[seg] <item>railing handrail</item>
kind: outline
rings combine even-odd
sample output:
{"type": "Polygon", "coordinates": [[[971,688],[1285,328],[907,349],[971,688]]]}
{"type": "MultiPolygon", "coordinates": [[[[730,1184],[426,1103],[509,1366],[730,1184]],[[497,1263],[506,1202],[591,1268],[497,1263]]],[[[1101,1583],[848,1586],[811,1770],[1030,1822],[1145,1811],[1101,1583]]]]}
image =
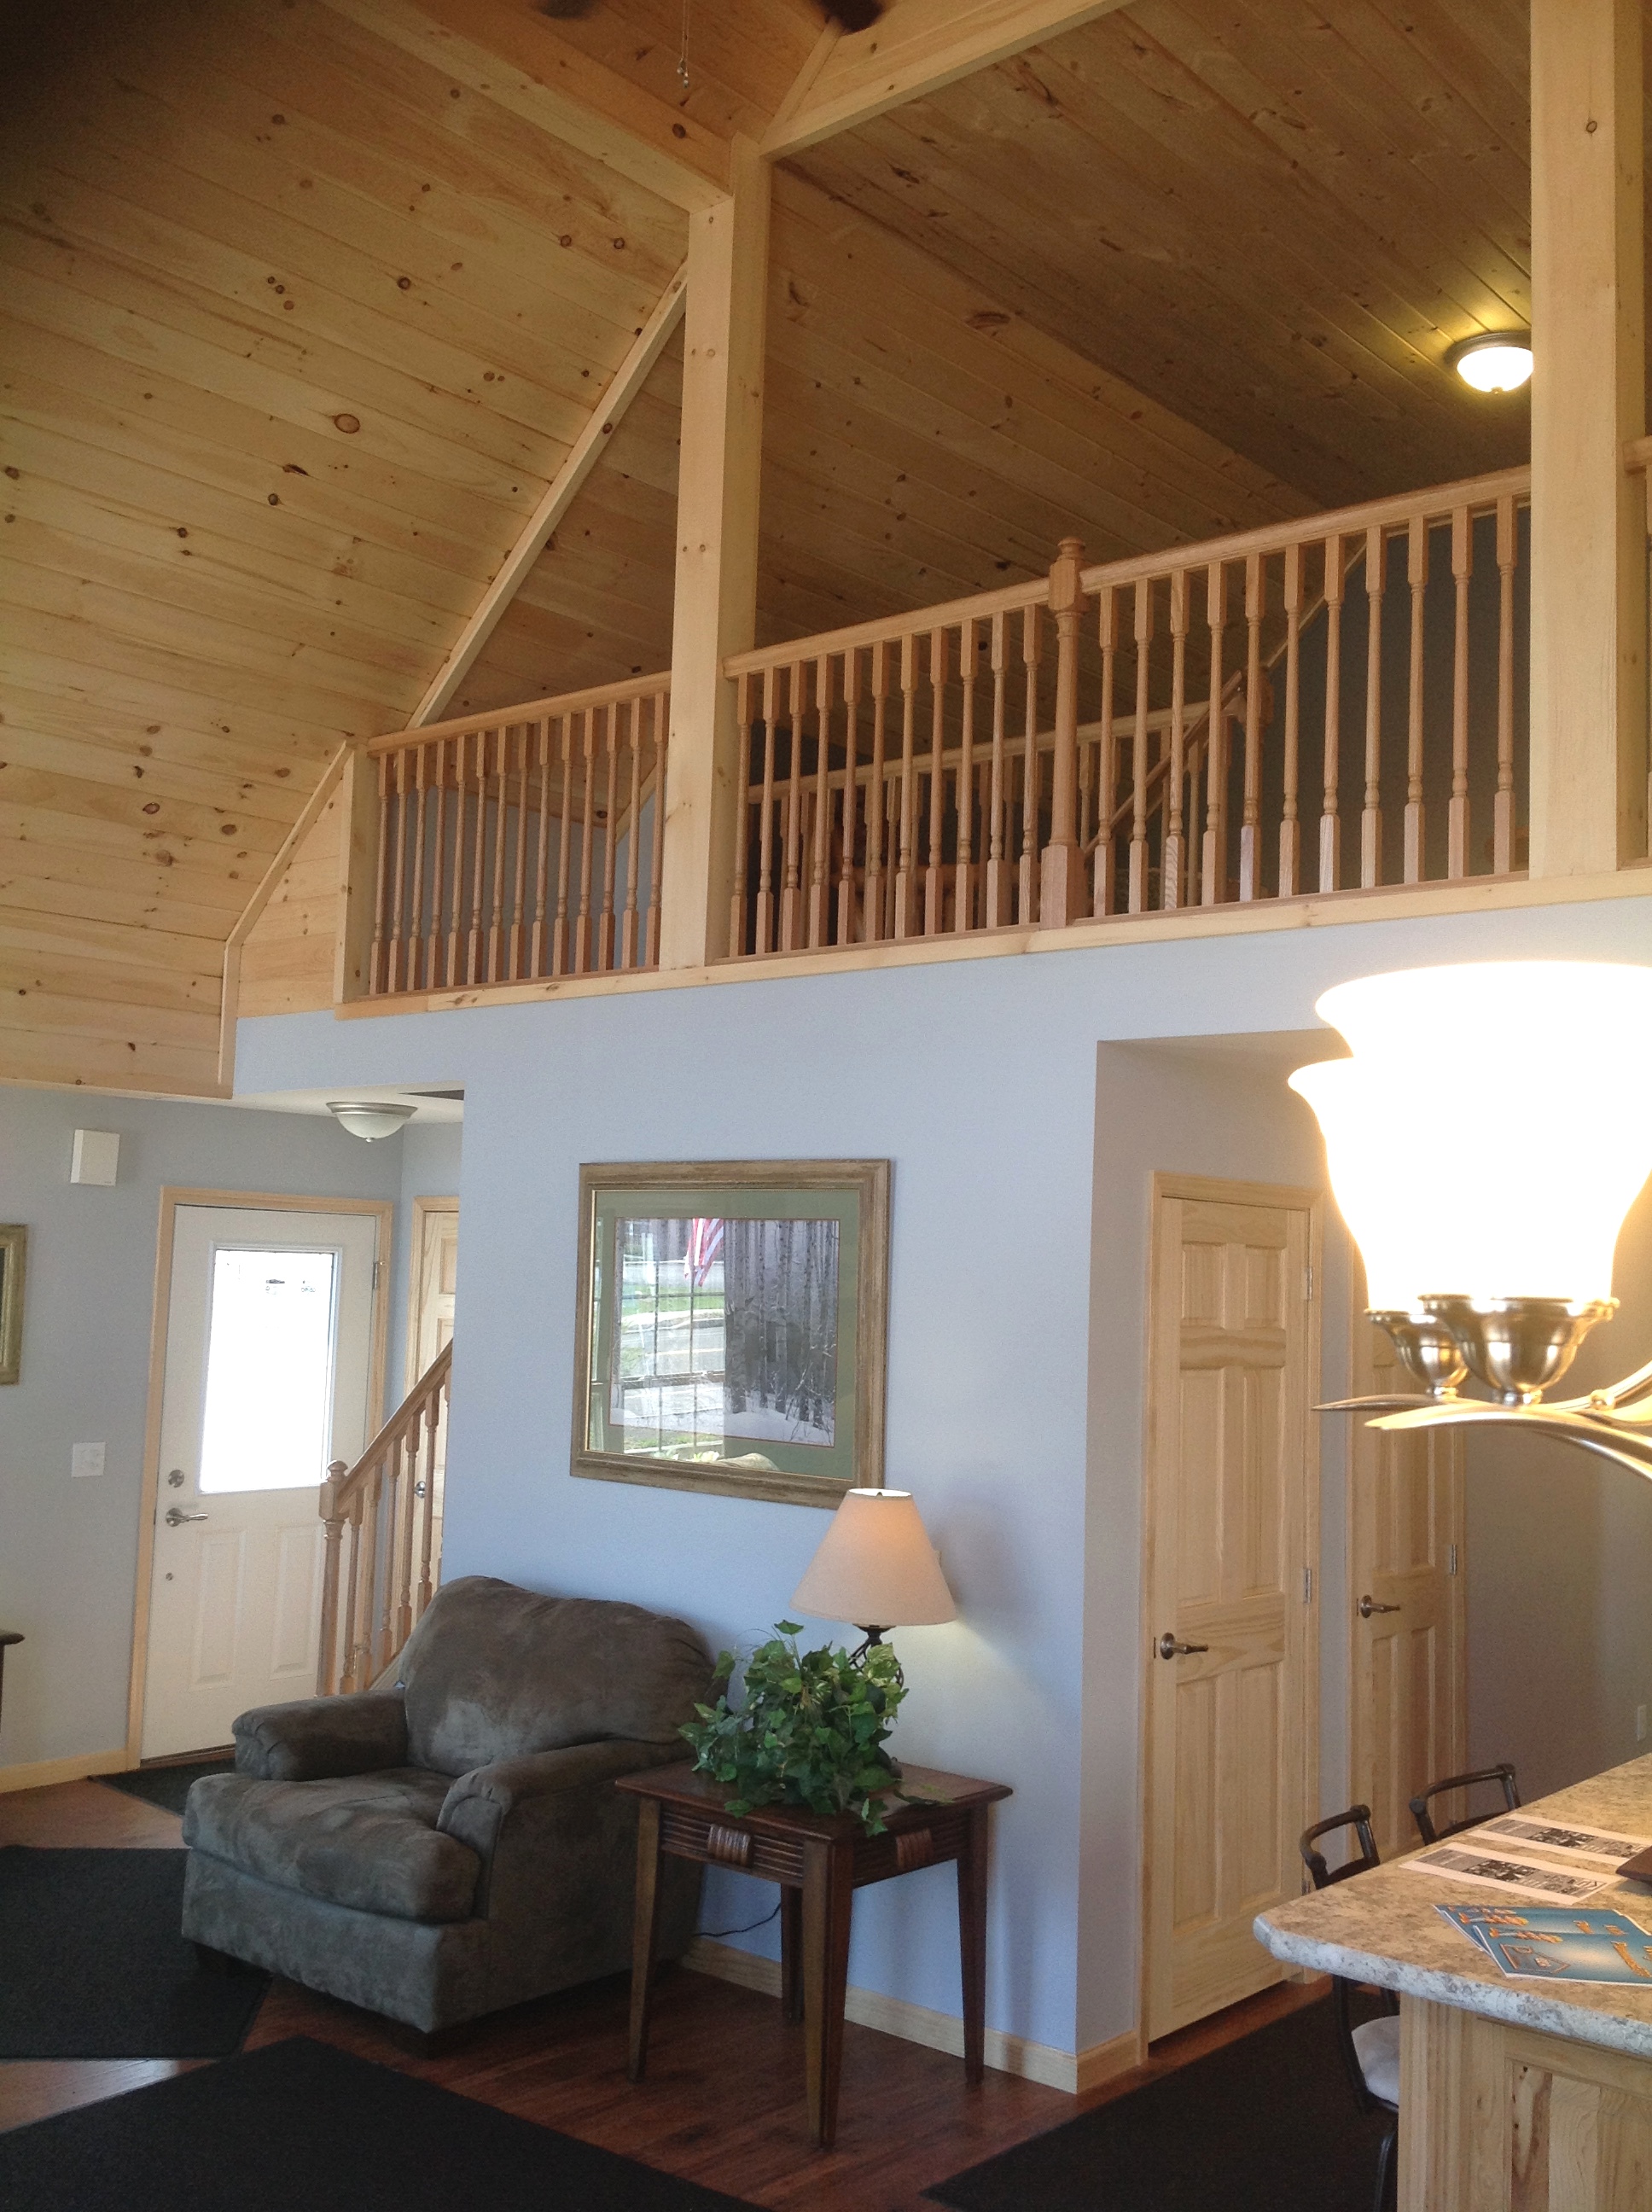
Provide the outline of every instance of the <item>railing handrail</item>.
{"type": "Polygon", "coordinates": [[[404,750],[446,738],[519,725],[670,691],[670,670],[511,705],[501,708],[376,736],[365,741],[361,748],[369,757],[404,750]]]}
{"type": "Polygon", "coordinates": [[[323,1490],[330,1493],[323,1501],[323,1517],[351,1504],[373,1468],[381,1462],[391,1446],[408,1430],[416,1425],[427,1406],[449,1378],[453,1346],[451,1338],[407,1393],[402,1403],[386,1420],[354,1465],[337,1476],[331,1470],[347,1465],[341,1462],[332,1462],[323,1490]]]}
{"type": "Polygon", "coordinates": [[[905,637],[1048,603],[1050,587],[1047,574],[1026,582],[772,646],[727,656],[723,664],[724,675],[729,678],[809,661],[858,647],[899,642],[905,637]]]}

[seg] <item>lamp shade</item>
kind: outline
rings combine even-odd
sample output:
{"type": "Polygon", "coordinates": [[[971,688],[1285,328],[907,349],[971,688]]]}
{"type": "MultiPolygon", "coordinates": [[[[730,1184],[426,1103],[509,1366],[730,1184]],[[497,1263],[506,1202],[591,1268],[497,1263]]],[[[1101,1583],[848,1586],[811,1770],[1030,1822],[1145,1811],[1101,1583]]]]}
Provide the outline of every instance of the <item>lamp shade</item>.
{"type": "Polygon", "coordinates": [[[328,1109],[348,1132],[369,1143],[397,1133],[417,1111],[412,1104],[386,1102],[344,1101],[328,1103],[328,1109]]]}
{"type": "Polygon", "coordinates": [[[1422,1296],[1455,1294],[1474,1302],[1537,1297],[1578,1304],[1609,1297],[1617,1234],[1652,1164],[1652,969],[1603,963],[1509,962],[1418,970],[1364,978],[1325,993],[1316,1010],[1350,1041],[1354,1057],[1298,1069],[1289,1080],[1320,1119],[1337,1202],[1365,1261],[1372,1309],[1415,1310],[1422,1296]]]}
{"type": "Polygon", "coordinates": [[[853,1488],[847,1492],[793,1597],[797,1609],[818,1617],[882,1627],[939,1624],[957,1618],[956,1605],[910,1492],[853,1488]]]}

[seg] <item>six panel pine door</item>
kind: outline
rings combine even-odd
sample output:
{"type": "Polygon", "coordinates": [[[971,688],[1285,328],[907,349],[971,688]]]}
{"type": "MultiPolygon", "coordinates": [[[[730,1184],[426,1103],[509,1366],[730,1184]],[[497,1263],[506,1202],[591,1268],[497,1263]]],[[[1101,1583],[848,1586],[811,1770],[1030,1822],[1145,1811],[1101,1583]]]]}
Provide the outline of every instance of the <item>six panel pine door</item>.
{"type": "MultiPolygon", "coordinates": [[[[1350,1501],[1351,1786],[1353,1799],[1370,1803],[1377,1848],[1385,1858],[1415,1846],[1418,1839],[1407,1801],[1434,1778],[1461,1771],[1467,1763],[1464,1620],[1463,1447],[1461,1431],[1410,1437],[1375,1431],[1357,1416],[1351,1421],[1350,1501]]],[[[1415,1387],[1397,1361],[1387,1334],[1364,1317],[1362,1285],[1356,1284],[1351,1365],[1354,1393],[1405,1392],[1415,1387]]],[[[1450,1820],[1467,1808],[1442,1801],[1436,1816],[1450,1820]]]]}
{"type": "Polygon", "coordinates": [[[1162,1176],[1156,1179],[1145,1514],[1147,1616],[1145,2013],[1150,2040],[1189,2024],[1279,1979],[1281,1970],[1250,1933],[1255,1913],[1300,1890],[1297,1839],[1315,1799],[1318,1619],[1307,1570],[1317,1549],[1317,1462],[1310,1383],[1320,1370],[1311,1271],[1317,1259],[1317,1201],[1309,1191],[1162,1176]]]}

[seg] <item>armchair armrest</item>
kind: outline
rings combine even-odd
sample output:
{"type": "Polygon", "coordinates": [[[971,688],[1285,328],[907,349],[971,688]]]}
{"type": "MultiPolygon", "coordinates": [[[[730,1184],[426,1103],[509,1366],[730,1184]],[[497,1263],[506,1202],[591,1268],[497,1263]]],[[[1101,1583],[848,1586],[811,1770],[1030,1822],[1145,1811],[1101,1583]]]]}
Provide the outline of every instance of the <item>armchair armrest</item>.
{"type": "Polygon", "coordinates": [[[502,1827],[514,1812],[574,1791],[606,1785],[620,1776],[677,1759],[677,1747],[628,1740],[609,1740],[499,1761],[462,1775],[451,1784],[438,1819],[438,1828],[475,1849],[486,1864],[491,1860],[502,1827]]]}
{"type": "Polygon", "coordinates": [[[345,1776],[408,1764],[408,1735],[404,1700],[400,1695],[362,1693],[314,1698],[250,1710],[234,1721],[237,1772],[262,1779],[301,1781],[345,1776]]]}

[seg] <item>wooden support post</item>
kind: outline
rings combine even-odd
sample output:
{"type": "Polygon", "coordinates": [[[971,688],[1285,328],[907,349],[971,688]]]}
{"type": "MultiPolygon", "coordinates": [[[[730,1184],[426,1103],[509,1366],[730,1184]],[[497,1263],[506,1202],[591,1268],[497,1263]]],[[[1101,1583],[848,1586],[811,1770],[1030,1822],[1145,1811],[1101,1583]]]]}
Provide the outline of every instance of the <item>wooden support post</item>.
{"type": "Polygon", "coordinates": [[[1534,878],[1607,872],[1646,851],[1646,544],[1639,486],[1623,467],[1623,447],[1645,430],[1642,34],[1640,0],[1532,0],[1533,289],[1530,874],[1534,878]]]}
{"type": "Polygon", "coordinates": [[[770,173],[751,142],[737,137],[731,153],[731,195],[689,218],[670,733],[666,764],[660,951],[661,969],[699,966],[726,954],[735,838],[744,797],[735,788],[738,761],[734,687],[721,672],[724,659],[754,643],[770,173]]]}
{"type": "Polygon", "coordinates": [[[375,930],[380,920],[380,878],[384,859],[380,830],[380,760],[360,747],[351,752],[342,770],[338,920],[335,947],[334,1001],[337,1005],[369,995],[374,981],[372,973],[375,930]]]}
{"type": "Polygon", "coordinates": [[[1078,623],[1083,603],[1081,576],[1084,547],[1077,538],[1063,538],[1050,573],[1050,605],[1058,634],[1053,767],[1051,834],[1041,858],[1038,921],[1042,927],[1063,927],[1078,919],[1084,908],[1084,862],[1077,835],[1077,749],[1078,673],[1078,623]]]}

